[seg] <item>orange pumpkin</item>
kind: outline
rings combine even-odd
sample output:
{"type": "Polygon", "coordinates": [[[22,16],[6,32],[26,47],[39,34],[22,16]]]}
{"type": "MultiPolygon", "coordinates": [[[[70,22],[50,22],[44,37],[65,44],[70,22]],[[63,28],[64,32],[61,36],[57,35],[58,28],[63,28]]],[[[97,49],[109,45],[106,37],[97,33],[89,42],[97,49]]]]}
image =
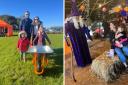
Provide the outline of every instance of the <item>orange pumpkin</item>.
{"type": "Polygon", "coordinates": [[[128,7],[125,7],[124,9],[127,13],[128,11],[128,7]]]}
{"type": "Polygon", "coordinates": [[[85,5],[83,5],[85,4],[81,5],[79,9],[80,11],[84,11],[85,9],[85,5]]]}
{"type": "Polygon", "coordinates": [[[120,12],[122,8],[120,7],[114,7],[113,10],[115,12],[120,12]]]}

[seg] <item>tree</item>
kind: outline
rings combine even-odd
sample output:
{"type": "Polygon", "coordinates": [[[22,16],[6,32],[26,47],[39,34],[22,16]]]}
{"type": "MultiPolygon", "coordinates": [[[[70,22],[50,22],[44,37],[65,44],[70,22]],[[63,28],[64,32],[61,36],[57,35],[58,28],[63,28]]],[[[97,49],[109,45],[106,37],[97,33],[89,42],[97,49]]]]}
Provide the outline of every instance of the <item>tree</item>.
{"type": "Polygon", "coordinates": [[[20,22],[20,18],[17,18],[13,16],[9,15],[1,15],[0,18],[1,19],[9,24],[13,26],[14,30],[19,28],[16,27],[18,27],[20,22]]]}

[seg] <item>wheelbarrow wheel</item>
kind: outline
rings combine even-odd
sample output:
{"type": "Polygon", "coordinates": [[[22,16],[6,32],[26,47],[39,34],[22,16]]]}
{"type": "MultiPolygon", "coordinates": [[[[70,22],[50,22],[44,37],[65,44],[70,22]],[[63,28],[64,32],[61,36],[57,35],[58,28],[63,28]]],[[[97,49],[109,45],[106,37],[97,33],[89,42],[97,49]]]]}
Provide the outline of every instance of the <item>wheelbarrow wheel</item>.
{"type": "Polygon", "coordinates": [[[39,60],[43,60],[41,59],[42,57],[40,56],[39,58],[37,53],[34,53],[34,56],[32,61],[32,63],[34,65],[34,72],[35,74],[40,75],[43,74],[44,71],[44,67],[42,66],[42,61],[40,61],[40,63],[38,63],[39,62],[39,60]],[[40,59],[39,59],[40,58],[40,59]]]}
{"type": "Polygon", "coordinates": [[[37,67],[37,71],[40,72],[42,71],[42,56],[39,54],[38,54],[36,62],[37,67]]]}
{"type": "Polygon", "coordinates": [[[34,70],[35,74],[40,75],[42,75],[44,72],[44,68],[43,66],[40,72],[37,71],[36,67],[34,67],[34,70]]]}
{"type": "Polygon", "coordinates": [[[32,63],[34,66],[34,70],[35,74],[40,75],[44,73],[44,69],[48,64],[48,60],[45,56],[45,54],[41,54],[43,55],[35,53],[34,52],[34,56],[32,62],[32,63]]]}

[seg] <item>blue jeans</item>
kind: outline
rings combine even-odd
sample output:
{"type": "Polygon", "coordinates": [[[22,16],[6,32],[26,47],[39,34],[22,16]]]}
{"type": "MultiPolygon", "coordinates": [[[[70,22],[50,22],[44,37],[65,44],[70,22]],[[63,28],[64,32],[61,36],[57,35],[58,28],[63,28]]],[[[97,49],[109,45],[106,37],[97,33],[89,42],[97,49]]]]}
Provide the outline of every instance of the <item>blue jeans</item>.
{"type": "Polygon", "coordinates": [[[125,54],[128,58],[128,46],[123,46],[121,50],[121,48],[115,48],[115,51],[122,63],[125,63],[126,61],[126,59],[125,54]]]}

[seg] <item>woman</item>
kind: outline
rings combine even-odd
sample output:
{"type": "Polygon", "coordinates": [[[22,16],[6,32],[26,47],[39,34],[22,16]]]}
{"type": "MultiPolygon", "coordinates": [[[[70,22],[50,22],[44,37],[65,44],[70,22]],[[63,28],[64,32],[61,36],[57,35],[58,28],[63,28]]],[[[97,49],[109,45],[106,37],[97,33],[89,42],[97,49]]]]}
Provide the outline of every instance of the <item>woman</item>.
{"type": "Polygon", "coordinates": [[[114,39],[115,43],[115,51],[118,56],[120,60],[124,65],[127,69],[128,67],[127,63],[128,51],[128,40],[127,35],[125,29],[125,27],[122,23],[120,26],[119,24],[117,31],[115,35],[115,41],[114,39]]]}
{"type": "MultiPolygon", "coordinates": [[[[39,21],[39,17],[35,17],[32,24],[32,34],[33,38],[32,36],[33,39],[30,40],[32,40],[31,44],[32,42],[34,46],[40,47],[44,45],[46,45],[46,39],[50,45],[51,43],[51,42],[48,37],[46,33],[47,32],[45,32],[40,20],[39,21]]],[[[48,64],[48,59],[46,58],[46,54],[38,53],[33,54],[36,56],[33,58],[33,64],[36,65],[37,72],[35,69],[36,74],[42,74],[43,72],[43,70],[44,66],[48,64]]]]}
{"type": "Polygon", "coordinates": [[[114,49],[115,48],[114,43],[115,34],[117,29],[117,21],[114,21],[110,22],[110,28],[109,37],[111,45],[111,49],[114,49]]]}

